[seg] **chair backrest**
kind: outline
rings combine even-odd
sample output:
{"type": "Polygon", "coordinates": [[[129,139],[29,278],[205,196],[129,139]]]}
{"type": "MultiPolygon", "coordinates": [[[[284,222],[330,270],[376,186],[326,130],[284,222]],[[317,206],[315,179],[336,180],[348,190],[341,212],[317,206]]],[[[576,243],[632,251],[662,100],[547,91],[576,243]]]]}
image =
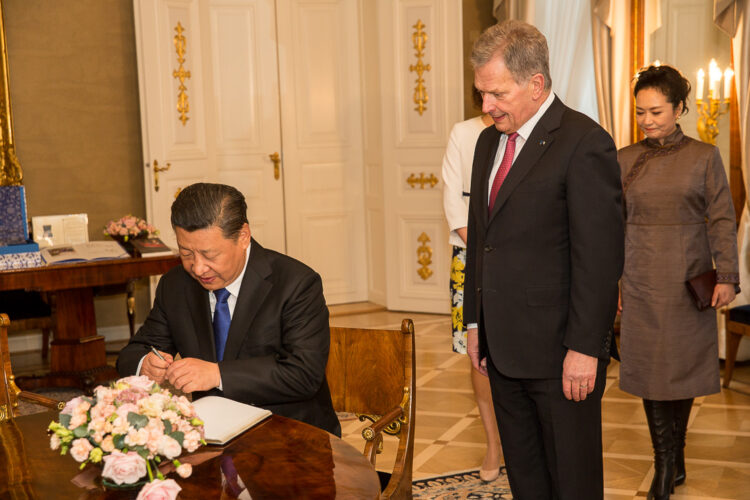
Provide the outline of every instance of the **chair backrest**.
{"type": "MultiPolygon", "coordinates": [[[[396,418],[383,432],[398,436],[399,441],[394,470],[381,498],[411,498],[411,488],[415,415],[415,380],[414,327],[411,319],[404,319],[400,330],[385,330],[331,327],[331,344],[326,372],[334,408],[337,412],[347,412],[362,415],[381,417],[387,414],[396,418]]],[[[364,453],[374,463],[383,436],[375,438],[372,429],[379,433],[380,429],[377,423],[369,427],[370,433],[362,431],[366,441],[364,453]]]]}
{"type": "Polygon", "coordinates": [[[13,410],[15,399],[15,393],[11,391],[9,384],[8,375],[10,373],[10,353],[9,353],[7,332],[10,325],[10,321],[6,313],[0,313],[0,423],[13,417],[13,410]]]}
{"type": "Polygon", "coordinates": [[[12,371],[8,341],[8,332],[11,323],[8,315],[4,313],[0,313],[0,422],[18,415],[18,398],[53,409],[62,410],[64,403],[55,400],[48,397],[26,391],[21,391],[15,383],[15,378],[12,371]]]}

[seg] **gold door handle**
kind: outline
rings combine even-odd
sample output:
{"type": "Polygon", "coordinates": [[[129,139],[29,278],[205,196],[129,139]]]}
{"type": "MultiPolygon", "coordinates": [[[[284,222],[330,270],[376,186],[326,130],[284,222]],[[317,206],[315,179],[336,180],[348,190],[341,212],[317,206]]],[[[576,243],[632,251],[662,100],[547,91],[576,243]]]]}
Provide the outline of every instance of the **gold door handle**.
{"type": "Polygon", "coordinates": [[[268,155],[271,161],[273,162],[274,166],[274,179],[278,180],[280,177],[280,156],[278,152],[274,152],[274,153],[268,155]]]}
{"type": "Polygon", "coordinates": [[[164,172],[169,170],[172,165],[168,162],[165,167],[158,167],[158,161],[155,159],[153,162],[153,169],[154,187],[155,191],[159,192],[159,172],[164,172]]]}

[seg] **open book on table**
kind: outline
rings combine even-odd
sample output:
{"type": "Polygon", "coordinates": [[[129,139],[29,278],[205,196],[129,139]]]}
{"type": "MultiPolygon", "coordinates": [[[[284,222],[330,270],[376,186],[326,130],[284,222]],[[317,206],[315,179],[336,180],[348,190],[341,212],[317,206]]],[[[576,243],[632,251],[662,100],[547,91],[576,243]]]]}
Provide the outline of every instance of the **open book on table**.
{"type": "Polygon", "coordinates": [[[90,242],[47,247],[41,250],[42,259],[48,264],[56,264],[82,262],[98,260],[117,259],[129,257],[128,253],[115,241],[96,241],[90,242]]]}
{"type": "Polygon", "coordinates": [[[205,439],[207,443],[222,445],[272,415],[271,411],[219,396],[207,396],[192,402],[198,416],[204,423],[205,439]]]}

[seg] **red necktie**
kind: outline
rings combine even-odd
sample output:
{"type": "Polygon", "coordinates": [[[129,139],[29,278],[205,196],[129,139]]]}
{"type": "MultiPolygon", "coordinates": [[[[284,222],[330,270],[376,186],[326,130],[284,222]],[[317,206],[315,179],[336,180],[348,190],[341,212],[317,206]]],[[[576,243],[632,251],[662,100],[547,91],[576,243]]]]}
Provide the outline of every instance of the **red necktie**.
{"type": "Polygon", "coordinates": [[[489,200],[488,211],[492,212],[495,201],[500,188],[509,171],[513,161],[515,150],[516,140],[518,136],[518,132],[515,132],[509,135],[508,134],[504,155],[493,181],[489,200]]]}

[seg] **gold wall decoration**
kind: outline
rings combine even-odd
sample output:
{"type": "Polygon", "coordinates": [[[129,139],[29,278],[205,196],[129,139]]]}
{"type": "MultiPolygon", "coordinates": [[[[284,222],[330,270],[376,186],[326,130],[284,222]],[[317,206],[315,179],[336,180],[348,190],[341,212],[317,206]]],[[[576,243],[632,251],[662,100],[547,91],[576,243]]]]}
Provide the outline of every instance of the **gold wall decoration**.
{"type": "Polygon", "coordinates": [[[23,173],[19,162],[16,156],[13,133],[12,114],[9,86],[9,73],[6,40],[2,12],[2,1],[0,1],[0,58],[0,84],[2,88],[0,94],[0,186],[19,185],[23,184],[23,173]]]}
{"type": "Polygon", "coordinates": [[[423,232],[417,239],[420,243],[420,245],[417,249],[418,263],[421,267],[416,271],[423,280],[427,280],[434,272],[428,267],[432,264],[432,256],[433,250],[427,243],[431,241],[428,235],[423,232]]]}
{"type": "Polygon", "coordinates": [[[425,184],[429,184],[430,188],[434,188],[434,187],[439,181],[437,177],[434,174],[430,173],[429,177],[425,177],[424,173],[421,171],[418,178],[413,172],[405,181],[414,189],[418,184],[421,189],[425,189],[425,184]]]}
{"type": "Polygon", "coordinates": [[[429,36],[423,30],[425,26],[420,19],[413,27],[416,31],[412,35],[413,46],[416,52],[417,65],[410,65],[409,70],[417,73],[416,85],[413,98],[414,103],[418,105],[414,108],[421,116],[426,109],[426,104],[429,99],[423,76],[425,72],[431,70],[430,64],[425,65],[423,59],[425,46],[429,36]]]}
{"type": "Polygon", "coordinates": [[[188,96],[186,92],[187,88],[184,81],[191,78],[191,73],[184,68],[187,40],[183,34],[184,30],[179,21],[174,29],[178,33],[174,36],[173,41],[177,55],[177,61],[179,65],[178,69],[173,71],[173,78],[178,79],[179,83],[177,101],[177,110],[180,116],[179,118],[184,126],[189,119],[187,115],[190,109],[188,96]]]}

